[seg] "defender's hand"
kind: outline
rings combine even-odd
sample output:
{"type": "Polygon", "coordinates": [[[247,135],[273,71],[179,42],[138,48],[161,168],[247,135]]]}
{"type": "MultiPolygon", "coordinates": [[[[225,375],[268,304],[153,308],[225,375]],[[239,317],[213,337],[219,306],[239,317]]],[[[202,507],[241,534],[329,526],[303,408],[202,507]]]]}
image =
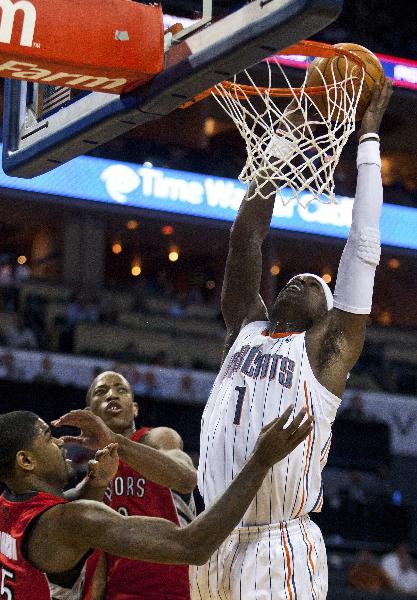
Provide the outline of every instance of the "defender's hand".
{"type": "Polygon", "coordinates": [[[288,420],[293,409],[291,404],[280,417],[274,420],[263,428],[260,434],[254,450],[254,457],[262,466],[271,467],[276,463],[280,461],[293,451],[310,433],[312,430],[313,417],[310,417],[303,422],[306,414],[306,408],[302,408],[287,428],[284,427],[288,420]]]}
{"type": "Polygon", "coordinates": [[[114,478],[117,472],[119,464],[119,458],[117,450],[118,444],[113,442],[102,449],[97,451],[94,458],[88,462],[88,478],[92,487],[106,487],[110,481],[114,478]]]}
{"type": "Polygon", "coordinates": [[[71,443],[80,445],[93,450],[98,450],[109,444],[114,443],[116,439],[115,435],[104,422],[90,411],[86,410],[73,410],[51,423],[55,427],[70,426],[79,428],[81,431],[79,436],[62,436],[61,439],[66,443],[71,443]]]}
{"type": "Polygon", "coordinates": [[[393,92],[393,83],[388,79],[386,79],[382,87],[377,84],[374,87],[371,101],[363,117],[359,134],[360,136],[367,133],[378,133],[381,122],[388,105],[393,92]]]}

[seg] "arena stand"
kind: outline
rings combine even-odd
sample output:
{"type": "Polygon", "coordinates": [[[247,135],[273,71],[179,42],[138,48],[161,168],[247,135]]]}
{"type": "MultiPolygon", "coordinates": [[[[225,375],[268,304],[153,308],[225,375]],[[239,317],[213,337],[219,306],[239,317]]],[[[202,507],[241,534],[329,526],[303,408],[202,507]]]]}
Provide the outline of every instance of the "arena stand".
{"type": "MultiPolygon", "coordinates": [[[[42,281],[26,281],[17,288],[14,307],[7,305],[7,289],[2,288],[3,309],[0,313],[0,333],[4,345],[9,347],[36,348],[47,351],[87,356],[107,357],[127,362],[135,361],[145,364],[157,363],[163,366],[182,367],[216,372],[220,359],[224,329],[216,304],[182,302],[178,304],[175,300],[156,295],[149,295],[138,309],[133,292],[101,291],[99,301],[93,298],[85,301],[82,307],[73,300],[74,292],[69,286],[42,281]],[[36,343],[28,346],[27,338],[19,339],[12,335],[19,321],[24,321],[26,327],[33,332],[36,343]]],[[[367,340],[364,351],[350,378],[349,387],[394,393],[417,394],[417,358],[415,352],[417,337],[415,332],[370,326],[367,332],[367,340]]]]}

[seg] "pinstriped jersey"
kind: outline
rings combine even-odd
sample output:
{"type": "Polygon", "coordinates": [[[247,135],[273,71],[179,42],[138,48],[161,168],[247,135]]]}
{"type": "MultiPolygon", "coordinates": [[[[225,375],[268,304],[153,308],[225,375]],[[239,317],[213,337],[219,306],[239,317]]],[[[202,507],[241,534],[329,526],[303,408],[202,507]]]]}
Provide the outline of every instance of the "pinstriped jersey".
{"type": "Polygon", "coordinates": [[[243,518],[241,526],[261,525],[289,520],[312,512],[320,512],[323,500],[321,471],[326,462],[331,442],[331,428],[340,400],[320,384],[314,376],[307,355],[305,343],[305,333],[285,333],[267,335],[268,322],[253,322],[242,329],[227,356],[217,377],[203,414],[200,443],[200,461],[198,475],[198,485],[206,506],[210,506],[226,488],[237,474],[253,450],[261,428],[283,413],[290,404],[294,404],[294,415],[304,406],[314,418],[314,425],[307,439],[287,457],[270,469],[262,485],[243,518]]]}

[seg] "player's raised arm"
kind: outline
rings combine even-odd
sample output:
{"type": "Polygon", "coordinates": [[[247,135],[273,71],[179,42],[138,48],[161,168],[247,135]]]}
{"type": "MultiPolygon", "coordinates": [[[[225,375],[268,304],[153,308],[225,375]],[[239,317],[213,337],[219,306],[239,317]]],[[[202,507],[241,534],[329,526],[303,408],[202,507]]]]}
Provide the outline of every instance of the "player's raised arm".
{"type": "Polygon", "coordinates": [[[243,200],[236,218],[230,232],[229,247],[222,290],[221,307],[227,330],[226,349],[232,344],[242,326],[252,320],[267,320],[267,311],[260,295],[260,289],[262,270],[262,245],[268,233],[275,200],[274,193],[267,199],[252,195],[257,183],[253,182],[243,200]]]}
{"type": "Polygon", "coordinates": [[[69,570],[81,559],[90,548],[98,548],[108,553],[129,558],[154,562],[186,564],[203,564],[239,522],[264,479],[271,466],[285,457],[311,433],[312,418],[304,420],[305,410],[301,411],[289,425],[285,427],[293,409],[291,405],[280,417],[269,424],[262,430],[253,453],[241,471],[225,492],[211,508],[205,511],[189,525],[183,528],[163,519],[140,517],[125,517],[100,503],[82,500],[54,506],[41,515],[32,530],[27,541],[27,558],[37,569],[49,573],[69,570]]]}
{"type": "Polygon", "coordinates": [[[81,499],[102,501],[107,487],[117,472],[119,461],[119,456],[117,450],[117,443],[112,443],[100,449],[95,453],[95,457],[88,462],[88,472],[86,477],[75,487],[64,492],[64,498],[71,501],[81,499]]]}
{"type": "MultiPolygon", "coordinates": [[[[54,427],[70,426],[79,428],[82,432],[77,436],[63,436],[62,440],[66,443],[74,443],[93,450],[107,445],[116,442],[119,456],[123,461],[143,476],[158,484],[183,493],[189,493],[193,491],[196,485],[196,472],[190,457],[183,450],[183,443],[179,434],[170,428],[160,427],[151,430],[146,436],[144,442],[138,443],[122,435],[112,432],[106,424],[97,416],[90,411],[77,409],[69,412],[53,422],[54,427]]],[[[94,497],[82,496],[86,499],[99,499],[94,497]]]]}
{"type": "Polygon", "coordinates": [[[327,352],[334,354],[330,369],[321,374],[320,381],[338,396],[343,392],[347,374],[357,361],[363,348],[366,322],[371,311],[375,272],[380,259],[380,220],[383,198],[378,130],[392,94],[392,83],[387,79],[382,88],[375,86],[372,100],[362,120],[357,158],[358,176],[350,233],[340,261],[334,295],[334,307],[322,324],[312,330],[307,337],[307,347],[311,356],[323,355],[327,352]]]}
{"type": "MultiPolygon", "coordinates": [[[[230,232],[229,247],[222,290],[221,307],[227,330],[227,335],[223,354],[224,358],[242,326],[252,321],[268,319],[268,313],[265,305],[260,295],[260,289],[262,270],[262,245],[269,231],[276,195],[276,184],[268,170],[268,163],[265,163],[265,179],[260,175],[251,183],[243,200],[236,218],[230,232]]],[[[303,121],[303,115],[296,109],[297,103],[293,101],[287,107],[287,128],[295,127],[303,121]]],[[[286,147],[287,142],[281,132],[269,143],[270,155],[268,161],[272,160],[279,161],[275,154],[277,147],[286,147]]]]}

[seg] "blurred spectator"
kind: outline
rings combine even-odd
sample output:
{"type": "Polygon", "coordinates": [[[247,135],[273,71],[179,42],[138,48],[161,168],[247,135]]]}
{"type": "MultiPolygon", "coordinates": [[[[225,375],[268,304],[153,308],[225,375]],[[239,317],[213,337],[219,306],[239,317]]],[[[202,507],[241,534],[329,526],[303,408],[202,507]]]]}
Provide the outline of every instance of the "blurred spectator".
{"type": "Polygon", "coordinates": [[[375,498],[376,498],[380,501],[391,502],[393,497],[394,489],[391,480],[389,468],[384,465],[379,465],[375,473],[375,478],[372,491],[375,498]]]}
{"type": "Polygon", "coordinates": [[[39,347],[47,350],[48,338],[46,327],[46,321],[47,299],[41,295],[35,293],[31,293],[26,298],[24,313],[25,320],[27,324],[32,330],[36,338],[39,347]]]}
{"type": "Polygon", "coordinates": [[[69,327],[75,327],[78,323],[85,322],[94,322],[98,321],[99,314],[98,308],[90,297],[85,292],[79,292],[70,303],[67,308],[66,316],[69,327]]]}
{"type": "Polygon", "coordinates": [[[366,504],[367,502],[368,491],[364,482],[362,474],[358,471],[352,471],[350,475],[350,484],[348,485],[347,492],[349,499],[349,501],[355,503],[366,504]]]}
{"type": "Polygon", "coordinates": [[[100,321],[105,323],[114,324],[117,322],[118,312],[116,307],[112,299],[108,295],[104,294],[100,299],[98,305],[98,309],[99,317],[100,321]]]}
{"type": "Polygon", "coordinates": [[[149,290],[153,289],[152,290],[154,295],[156,295],[167,298],[172,298],[174,292],[171,283],[169,282],[167,274],[165,270],[161,270],[156,273],[156,275],[148,280],[149,290]]]}
{"type": "Polygon", "coordinates": [[[396,547],[394,551],[384,557],[381,564],[392,585],[392,588],[396,591],[411,595],[417,594],[417,573],[413,566],[412,558],[409,552],[407,544],[401,543],[396,547]]]}
{"type": "Polygon", "coordinates": [[[156,366],[163,367],[169,366],[169,362],[167,354],[165,351],[160,351],[155,355],[151,361],[151,364],[156,366]]]}
{"type": "Polygon", "coordinates": [[[31,270],[28,264],[18,264],[15,269],[15,280],[18,285],[30,278],[31,274],[31,270]]]}
{"type": "Polygon", "coordinates": [[[112,365],[110,369],[121,374],[134,386],[138,385],[143,379],[142,375],[135,365],[132,364],[120,363],[117,362],[112,365]]]}
{"type": "Polygon", "coordinates": [[[138,362],[139,360],[138,354],[136,346],[133,342],[128,342],[125,347],[121,350],[114,354],[114,358],[123,362],[129,363],[130,362],[138,362]]]}
{"type": "Polygon", "coordinates": [[[13,348],[28,349],[38,349],[38,343],[34,333],[30,327],[26,323],[24,319],[19,314],[15,325],[10,325],[6,332],[6,341],[7,345],[13,348]]]}
{"type": "Polygon", "coordinates": [[[3,309],[8,312],[14,312],[17,307],[18,291],[15,279],[15,274],[12,254],[5,253],[0,255],[0,287],[2,292],[3,302],[3,309]]]}
{"type": "Polygon", "coordinates": [[[23,370],[18,368],[14,355],[10,352],[5,352],[0,358],[0,378],[2,379],[19,380],[24,378],[24,374],[23,370]]]}
{"type": "Polygon", "coordinates": [[[85,292],[79,292],[78,294],[74,295],[66,310],[65,321],[60,338],[60,350],[64,352],[73,352],[73,340],[76,326],[80,323],[85,322],[97,322],[99,319],[99,308],[85,292]]]}
{"type": "Polygon", "coordinates": [[[343,522],[343,529],[345,534],[353,539],[363,539],[364,533],[367,529],[369,497],[368,491],[362,475],[359,471],[352,471],[350,474],[350,481],[345,488],[340,490],[341,506],[341,518],[343,522]]]}
{"type": "Polygon", "coordinates": [[[363,404],[363,399],[359,394],[355,394],[350,397],[350,403],[348,407],[339,413],[339,418],[358,421],[364,421],[371,420],[371,418],[365,411],[363,404]]]}
{"type": "Polygon", "coordinates": [[[348,573],[348,583],[356,590],[373,593],[379,593],[393,588],[390,580],[384,570],[376,561],[370,552],[366,551],[363,551],[358,554],[357,560],[348,573]]]}
{"type": "Polygon", "coordinates": [[[144,377],[144,394],[148,396],[153,397],[156,395],[157,387],[157,382],[156,377],[153,371],[148,370],[145,374],[144,377]]]}
{"type": "Polygon", "coordinates": [[[57,384],[59,383],[57,379],[53,373],[53,364],[48,356],[44,356],[41,361],[41,370],[33,377],[33,382],[38,383],[57,384]]]}
{"type": "Polygon", "coordinates": [[[180,383],[180,387],[178,395],[178,399],[184,399],[191,400],[195,398],[195,388],[193,379],[191,375],[187,373],[182,376],[180,383]]]}
{"type": "Polygon", "coordinates": [[[186,316],[187,300],[186,293],[178,294],[173,300],[169,308],[168,313],[171,316],[175,318],[180,318],[186,316]]]}

